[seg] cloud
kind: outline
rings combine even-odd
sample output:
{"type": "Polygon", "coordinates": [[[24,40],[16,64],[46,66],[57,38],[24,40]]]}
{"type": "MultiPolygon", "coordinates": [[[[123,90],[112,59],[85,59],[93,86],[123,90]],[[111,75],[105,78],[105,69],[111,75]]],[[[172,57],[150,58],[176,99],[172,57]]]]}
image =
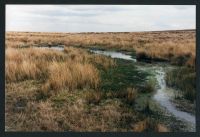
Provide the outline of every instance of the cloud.
{"type": "Polygon", "coordinates": [[[195,10],[195,6],[189,5],[183,5],[185,6],[177,5],[168,6],[160,5],[6,5],[6,31],[28,31],[61,32],[109,32],[138,31],[167,30],[178,29],[195,29],[195,17],[196,19],[195,10]]]}

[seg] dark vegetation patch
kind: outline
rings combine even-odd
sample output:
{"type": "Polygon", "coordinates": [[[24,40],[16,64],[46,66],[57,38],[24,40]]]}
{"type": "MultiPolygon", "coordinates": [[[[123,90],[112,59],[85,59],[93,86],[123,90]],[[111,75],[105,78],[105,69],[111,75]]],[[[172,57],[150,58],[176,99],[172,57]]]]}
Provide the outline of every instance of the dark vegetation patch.
{"type": "Polygon", "coordinates": [[[170,55],[171,64],[173,65],[184,66],[191,57],[192,55],[189,53],[185,53],[187,54],[183,54],[178,56],[173,56],[171,57],[170,55]]]}
{"type": "Polygon", "coordinates": [[[181,67],[172,70],[168,72],[167,71],[166,77],[166,81],[167,85],[171,87],[176,88],[181,91],[177,97],[183,96],[186,99],[192,101],[192,102],[196,100],[196,74],[194,69],[192,68],[185,67],[181,67]]]}
{"type": "Polygon", "coordinates": [[[137,70],[136,67],[132,61],[128,61],[120,59],[116,59],[117,65],[118,66],[108,69],[110,70],[105,71],[101,71],[102,82],[100,88],[104,91],[113,91],[115,92],[120,91],[118,92],[126,90],[127,87],[136,87],[143,84],[146,80],[146,78],[148,75],[148,73],[142,72],[137,70]]]}
{"type": "Polygon", "coordinates": [[[136,52],[136,57],[137,61],[146,62],[146,63],[161,62],[167,62],[173,65],[182,66],[187,66],[188,64],[188,63],[192,57],[191,53],[187,53],[179,55],[175,55],[171,53],[170,53],[164,57],[160,58],[162,57],[154,57],[148,54],[147,52],[142,51],[137,53],[136,52]]]}
{"type": "Polygon", "coordinates": [[[169,62],[169,60],[164,58],[153,57],[149,55],[145,52],[138,52],[136,55],[137,62],[138,61],[140,61],[148,63],[157,62],[169,62]]]}

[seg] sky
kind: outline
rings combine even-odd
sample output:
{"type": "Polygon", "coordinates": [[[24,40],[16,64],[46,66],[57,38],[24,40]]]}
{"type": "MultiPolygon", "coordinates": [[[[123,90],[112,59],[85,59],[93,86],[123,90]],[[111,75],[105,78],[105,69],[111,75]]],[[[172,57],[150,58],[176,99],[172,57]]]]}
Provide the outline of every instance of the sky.
{"type": "Polygon", "coordinates": [[[6,5],[6,31],[21,31],[44,32],[127,32],[150,31],[168,30],[191,29],[196,29],[196,7],[193,5],[6,5]]]}

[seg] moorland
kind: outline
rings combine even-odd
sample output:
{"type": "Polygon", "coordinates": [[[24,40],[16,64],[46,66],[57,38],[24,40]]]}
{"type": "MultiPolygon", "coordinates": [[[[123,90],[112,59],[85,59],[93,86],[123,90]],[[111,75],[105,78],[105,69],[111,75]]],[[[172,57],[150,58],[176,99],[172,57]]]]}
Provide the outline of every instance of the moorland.
{"type": "Polygon", "coordinates": [[[34,32],[6,32],[5,51],[5,84],[6,82],[5,95],[6,103],[5,110],[5,127],[7,131],[111,131],[158,132],[195,131],[195,123],[188,122],[186,117],[177,117],[181,112],[188,116],[195,117],[196,84],[195,81],[196,76],[195,69],[196,47],[195,30],[177,30],[175,31],[130,32],[86,33],[56,33],[34,32]],[[136,60],[136,61],[124,59],[119,57],[111,57],[117,53],[122,54],[136,60]],[[158,99],[163,96],[165,101],[173,106],[173,110],[162,104],[163,102],[158,99]],[[99,51],[104,54],[98,54],[91,51],[99,51]]]}

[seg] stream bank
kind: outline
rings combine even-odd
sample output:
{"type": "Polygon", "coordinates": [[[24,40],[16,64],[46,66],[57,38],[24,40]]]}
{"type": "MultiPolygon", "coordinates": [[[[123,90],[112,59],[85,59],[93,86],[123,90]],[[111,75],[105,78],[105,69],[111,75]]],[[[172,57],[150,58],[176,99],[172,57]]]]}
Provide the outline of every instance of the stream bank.
{"type": "MultiPolygon", "coordinates": [[[[141,63],[143,64],[142,66],[138,65],[137,60],[130,57],[130,55],[127,55],[119,52],[109,51],[105,51],[89,50],[92,52],[96,54],[100,54],[102,55],[109,56],[112,58],[120,58],[124,60],[128,60],[132,61],[136,65],[139,70],[142,70],[148,72],[153,72],[153,74],[157,82],[156,87],[156,91],[154,95],[149,95],[149,98],[159,104],[160,108],[163,109],[163,112],[173,119],[177,119],[173,122],[177,121],[178,124],[180,121],[180,125],[179,126],[183,128],[183,127],[188,128],[185,130],[189,131],[194,132],[195,130],[196,121],[195,116],[190,113],[189,113],[185,111],[181,111],[184,109],[180,109],[176,107],[178,105],[175,105],[172,101],[175,97],[174,92],[176,92],[175,89],[170,88],[166,86],[165,76],[165,72],[166,70],[171,68],[172,66],[168,65],[170,66],[165,65],[163,68],[163,63],[161,64],[158,63],[154,64],[147,64],[141,63]],[[148,69],[144,68],[148,65],[148,69]]],[[[172,123],[171,119],[169,122],[171,121],[172,123]]]]}
{"type": "MultiPolygon", "coordinates": [[[[111,57],[111,58],[115,58],[119,64],[124,64],[117,70],[113,70],[109,72],[117,71],[116,72],[122,72],[128,73],[125,75],[130,77],[124,77],[124,79],[118,79],[117,81],[117,76],[114,78],[112,78],[112,75],[108,75],[111,79],[108,80],[114,80],[113,83],[117,84],[114,88],[112,84],[110,85],[106,85],[107,90],[116,90],[123,86],[123,84],[127,85],[128,82],[132,81],[137,82],[141,78],[143,83],[146,79],[143,79],[148,76],[141,77],[140,74],[149,73],[151,73],[151,78],[153,74],[153,76],[156,81],[156,91],[153,95],[149,94],[146,98],[153,102],[153,108],[156,104],[158,112],[160,116],[160,118],[159,119],[168,126],[175,131],[191,131],[191,132],[195,131],[195,116],[187,112],[185,112],[177,108],[171,100],[172,100],[174,96],[173,91],[174,93],[174,89],[168,88],[166,85],[165,79],[165,75],[166,69],[170,68],[172,66],[168,65],[163,65],[158,63],[154,64],[136,62],[138,61],[134,58],[132,58],[133,56],[125,54],[124,52],[120,52],[101,50],[95,49],[91,49],[88,51],[94,54],[99,54],[111,57]],[[126,68],[131,69],[132,66],[133,71],[127,70],[128,69],[126,68]],[[137,79],[133,78],[137,76],[137,79]],[[138,69],[133,69],[135,67],[138,69]]],[[[42,48],[50,48],[54,50],[64,51],[64,47],[58,46],[60,47],[39,47],[42,48]]],[[[146,100],[144,99],[142,94],[140,100],[146,100]]],[[[136,102],[136,106],[142,104],[136,102]]],[[[154,117],[159,115],[155,115],[151,117],[154,117]]],[[[130,85],[131,87],[131,83],[129,83],[130,85]]]]}

